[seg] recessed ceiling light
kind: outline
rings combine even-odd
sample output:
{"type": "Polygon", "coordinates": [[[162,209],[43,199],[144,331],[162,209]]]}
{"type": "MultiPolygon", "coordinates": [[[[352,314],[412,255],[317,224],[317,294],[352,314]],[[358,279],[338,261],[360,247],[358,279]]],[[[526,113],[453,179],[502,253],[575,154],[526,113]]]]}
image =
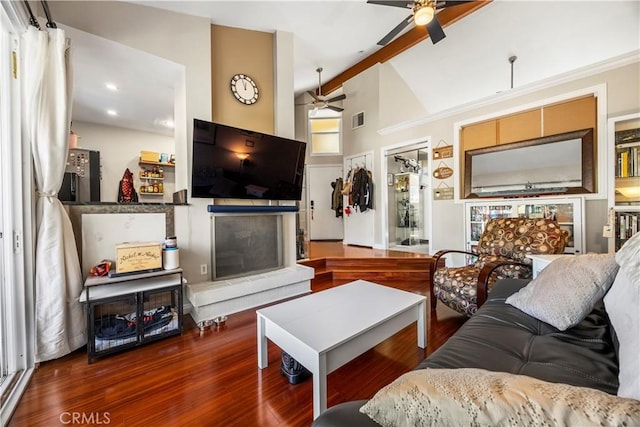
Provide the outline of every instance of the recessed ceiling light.
{"type": "Polygon", "coordinates": [[[112,91],[116,91],[118,90],[118,86],[116,84],[108,82],[105,85],[107,89],[112,91]]]}
{"type": "Polygon", "coordinates": [[[175,125],[173,121],[171,120],[166,120],[162,123],[167,127],[170,128],[174,128],[175,125]]]}
{"type": "Polygon", "coordinates": [[[111,116],[117,116],[117,112],[114,110],[107,110],[107,114],[111,116]]]}

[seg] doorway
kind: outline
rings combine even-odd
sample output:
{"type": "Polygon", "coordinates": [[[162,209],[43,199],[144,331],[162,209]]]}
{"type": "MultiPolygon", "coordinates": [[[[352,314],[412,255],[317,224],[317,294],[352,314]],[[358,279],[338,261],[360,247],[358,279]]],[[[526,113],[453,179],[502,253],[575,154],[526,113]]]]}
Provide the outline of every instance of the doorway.
{"type": "Polygon", "coordinates": [[[343,169],[341,165],[308,165],[307,170],[308,194],[308,204],[307,208],[310,240],[342,240],[344,234],[342,196],[336,186],[342,186],[336,182],[342,182],[343,169]]]}
{"type": "Polygon", "coordinates": [[[385,158],[387,173],[387,245],[389,249],[423,253],[429,253],[429,247],[430,211],[428,194],[430,181],[428,160],[429,158],[428,143],[425,142],[409,146],[400,147],[386,151],[385,158]]]}

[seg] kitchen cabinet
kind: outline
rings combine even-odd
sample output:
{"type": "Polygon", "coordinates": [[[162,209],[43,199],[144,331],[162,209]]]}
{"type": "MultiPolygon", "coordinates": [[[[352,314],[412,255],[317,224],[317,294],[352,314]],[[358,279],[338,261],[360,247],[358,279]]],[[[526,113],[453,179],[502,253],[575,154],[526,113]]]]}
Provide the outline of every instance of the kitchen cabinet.
{"type": "Polygon", "coordinates": [[[497,137],[497,120],[490,120],[484,122],[476,123],[464,126],[461,130],[462,152],[485,147],[496,145],[497,137]]]}
{"type": "Polygon", "coordinates": [[[518,112],[463,126],[460,130],[459,171],[458,175],[460,188],[465,188],[466,165],[465,160],[469,151],[504,145],[506,150],[511,148],[508,144],[534,140],[538,138],[551,137],[569,132],[593,129],[594,147],[597,146],[597,99],[593,94],[552,104],[541,106],[530,110],[518,112]]]}
{"type": "Polygon", "coordinates": [[[542,136],[542,113],[541,108],[520,113],[514,114],[498,119],[497,124],[497,144],[503,144],[537,138],[542,136]]]}
{"type": "Polygon", "coordinates": [[[543,135],[548,136],[578,130],[591,128],[596,129],[597,117],[597,98],[590,95],[589,96],[543,107],[543,135]]]}

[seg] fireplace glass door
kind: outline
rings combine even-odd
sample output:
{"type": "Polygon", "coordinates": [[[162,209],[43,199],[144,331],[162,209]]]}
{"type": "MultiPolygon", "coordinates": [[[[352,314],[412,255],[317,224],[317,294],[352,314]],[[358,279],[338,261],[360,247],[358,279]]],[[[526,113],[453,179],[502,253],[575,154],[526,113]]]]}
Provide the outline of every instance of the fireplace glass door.
{"type": "Polygon", "coordinates": [[[237,214],[211,215],[212,223],[212,275],[214,280],[236,277],[246,276],[283,268],[283,235],[282,215],[276,214],[247,215],[237,214]]]}

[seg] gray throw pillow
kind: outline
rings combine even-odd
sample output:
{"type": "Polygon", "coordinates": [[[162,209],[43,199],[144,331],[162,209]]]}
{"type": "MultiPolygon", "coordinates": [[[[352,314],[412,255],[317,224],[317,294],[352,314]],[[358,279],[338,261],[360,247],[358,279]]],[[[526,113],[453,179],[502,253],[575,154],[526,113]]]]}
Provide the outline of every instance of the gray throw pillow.
{"type": "Polygon", "coordinates": [[[506,303],[511,305],[530,315],[563,331],[578,324],[589,314],[598,300],[602,298],[613,282],[618,269],[614,254],[587,254],[575,256],[567,255],[556,259],[540,272],[536,278],[518,292],[507,298],[506,303]]]}

